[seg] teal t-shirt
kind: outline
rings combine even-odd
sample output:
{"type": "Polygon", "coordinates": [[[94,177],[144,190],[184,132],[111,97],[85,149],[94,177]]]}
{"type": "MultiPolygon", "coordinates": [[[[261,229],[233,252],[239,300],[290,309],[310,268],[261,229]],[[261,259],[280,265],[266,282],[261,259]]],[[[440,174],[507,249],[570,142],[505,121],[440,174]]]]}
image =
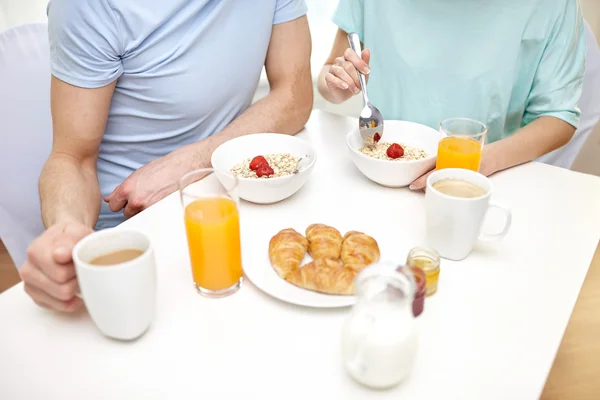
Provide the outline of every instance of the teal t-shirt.
{"type": "Polygon", "coordinates": [[[345,32],[357,32],[366,48],[371,50],[371,73],[368,85],[370,99],[381,111],[385,119],[409,120],[438,129],[441,120],[451,117],[469,117],[487,123],[489,143],[508,136],[540,116],[553,116],[577,127],[580,114],[577,104],[580,96],[585,66],[586,46],[581,8],[575,0],[341,0],[332,19],[345,32]]]}

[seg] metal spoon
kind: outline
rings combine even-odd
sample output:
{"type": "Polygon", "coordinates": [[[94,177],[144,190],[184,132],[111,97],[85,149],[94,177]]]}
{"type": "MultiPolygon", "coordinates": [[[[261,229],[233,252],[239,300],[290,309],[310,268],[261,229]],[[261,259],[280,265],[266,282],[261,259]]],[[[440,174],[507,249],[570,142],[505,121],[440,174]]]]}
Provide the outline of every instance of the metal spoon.
{"type": "MultiPolygon", "coordinates": [[[[373,144],[379,141],[383,135],[384,124],[384,120],[379,110],[371,104],[368,97],[365,77],[362,73],[358,72],[358,76],[360,81],[363,96],[365,105],[360,114],[359,123],[359,128],[361,136],[367,144],[373,144]]],[[[355,33],[350,33],[348,36],[348,40],[351,48],[361,57],[362,51],[359,36],[355,33]]]]}
{"type": "Polygon", "coordinates": [[[304,158],[308,158],[309,156],[307,155],[303,157],[301,157],[298,159],[296,168],[293,172],[293,174],[297,174],[299,171],[299,167],[300,163],[304,158]]]}

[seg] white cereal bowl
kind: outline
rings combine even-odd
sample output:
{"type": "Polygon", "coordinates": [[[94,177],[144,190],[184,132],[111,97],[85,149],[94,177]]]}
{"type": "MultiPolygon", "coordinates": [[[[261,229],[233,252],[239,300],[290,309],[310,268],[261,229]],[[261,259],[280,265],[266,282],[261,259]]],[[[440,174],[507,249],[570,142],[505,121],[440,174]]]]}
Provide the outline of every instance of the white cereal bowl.
{"type": "Polygon", "coordinates": [[[412,122],[392,120],[386,120],[384,124],[384,133],[381,140],[388,143],[403,143],[410,146],[423,149],[429,156],[421,160],[401,161],[376,159],[359,152],[364,143],[357,128],[348,133],[346,141],[352,160],[361,173],[371,180],[383,186],[390,187],[403,187],[407,186],[416,179],[435,167],[438,143],[446,135],[427,126],[412,122]]]}
{"type": "Polygon", "coordinates": [[[279,202],[293,195],[305,184],[313,169],[317,156],[313,146],[306,141],[290,135],[271,133],[261,133],[242,136],[228,141],[220,145],[212,154],[211,161],[213,167],[219,180],[225,185],[231,175],[231,168],[246,159],[261,155],[280,153],[287,153],[299,158],[304,157],[300,164],[300,169],[298,173],[280,177],[270,178],[244,178],[238,177],[237,191],[240,198],[253,203],[268,204],[279,202]]]}

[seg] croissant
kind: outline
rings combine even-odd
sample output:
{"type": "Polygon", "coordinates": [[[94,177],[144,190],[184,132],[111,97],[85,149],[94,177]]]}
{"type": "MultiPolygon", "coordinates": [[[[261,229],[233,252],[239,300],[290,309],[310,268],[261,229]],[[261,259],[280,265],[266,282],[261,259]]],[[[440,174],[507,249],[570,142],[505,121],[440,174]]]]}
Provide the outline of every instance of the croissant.
{"type": "Polygon", "coordinates": [[[377,243],[375,239],[361,232],[351,231],[344,236],[341,251],[341,259],[345,267],[353,270],[358,271],[369,265],[378,261],[380,256],[380,251],[377,243]]]}
{"type": "Polygon", "coordinates": [[[307,251],[308,245],[307,239],[302,235],[293,229],[289,228],[281,231],[271,238],[269,245],[269,257],[272,265],[276,272],[284,279],[291,273],[299,267],[307,251]]]}
{"type": "Polygon", "coordinates": [[[327,258],[338,259],[340,255],[343,238],[339,231],[332,227],[322,224],[311,224],[306,230],[306,237],[308,241],[308,251],[313,259],[327,258]]]}
{"type": "Polygon", "coordinates": [[[357,272],[351,269],[344,268],[339,260],[328,258],[322,258],[313,261],[301,268],[295,270],[287,276],[286,280],[294,285],[304,289],[310,290],[327,294],[342,295],[350,295],[354,294],[354,282],[357,272]]]}

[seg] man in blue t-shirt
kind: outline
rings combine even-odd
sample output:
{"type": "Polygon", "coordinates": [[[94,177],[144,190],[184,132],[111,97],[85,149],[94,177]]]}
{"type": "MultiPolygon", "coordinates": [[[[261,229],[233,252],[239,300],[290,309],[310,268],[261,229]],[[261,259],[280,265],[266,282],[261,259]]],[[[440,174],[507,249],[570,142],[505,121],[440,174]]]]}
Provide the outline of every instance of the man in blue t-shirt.
{"type": "Polygon", "coordinates": [[[310,67],[311,44],[304,0],[264,0],[258,1],[209,0],[52,0],[48,7],[52,73],[51,94],[54,139],[52,152],[44,167],[39,184],[44,223],[47,229],[30,247],[28,260],[20,270],[28,294],[41,306],[71,312],[82,305],[75,295],[77,285],[70,251],[75,243],[93,230],[114,226],[169,194],[175,187],[163,188],[191,170],[210,166],[210,156],[216,147],[227,140],[246,134],[262,132],[298,133],[308,119],[313,100],[310,67]],[[264,65],[270,85],[270,94],[251,105],[264,65]]]}

